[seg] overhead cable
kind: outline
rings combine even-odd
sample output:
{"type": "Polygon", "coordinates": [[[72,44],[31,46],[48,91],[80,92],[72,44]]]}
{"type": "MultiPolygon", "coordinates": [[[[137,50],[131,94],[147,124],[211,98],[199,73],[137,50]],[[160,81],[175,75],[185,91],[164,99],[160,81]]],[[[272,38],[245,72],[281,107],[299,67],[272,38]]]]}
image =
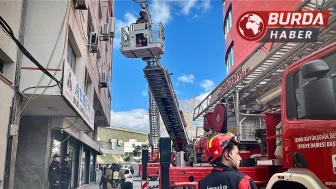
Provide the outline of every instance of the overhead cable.
{"type": "Polygon", "coordinates": [[[0,16],[0,25],[2,30],[16,43],[18,47],[27,57],[28,58],[38,67],[41,71],[49,77],[56,82],[59,87],[62,88],[62,83],[58,80],[49,72],[28,52],[25,48],[15,37],[12,31],[12,30],[5,20],[0,16]]]}

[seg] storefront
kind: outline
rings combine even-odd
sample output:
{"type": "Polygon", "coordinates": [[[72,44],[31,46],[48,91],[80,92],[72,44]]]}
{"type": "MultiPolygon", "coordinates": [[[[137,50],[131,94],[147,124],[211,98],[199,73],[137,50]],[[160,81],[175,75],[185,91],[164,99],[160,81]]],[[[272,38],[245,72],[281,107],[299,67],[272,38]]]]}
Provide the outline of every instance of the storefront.
{"type": "Polygon", "coordinates": [[[54,154],[59,154],[63,157],[65,154],[69,154],[71,158],[72,173],[71,180],[71,188],[76,188],[80,186],[86,185],[96,181],[96,174],[97,166],[96,159],[97,155],[102,155],[99,145],[88,135],[93,132],[88,133],[76,130],[76,124],[72,127],[65,119],[61,118],[39,117],[29,117],[23,116],[20,127],[19,144],[18,146],[15,182],[15,188],[48,188],[48,168],[54,154]],[[32,182],[33,179],[36,182],[32,182]]]}

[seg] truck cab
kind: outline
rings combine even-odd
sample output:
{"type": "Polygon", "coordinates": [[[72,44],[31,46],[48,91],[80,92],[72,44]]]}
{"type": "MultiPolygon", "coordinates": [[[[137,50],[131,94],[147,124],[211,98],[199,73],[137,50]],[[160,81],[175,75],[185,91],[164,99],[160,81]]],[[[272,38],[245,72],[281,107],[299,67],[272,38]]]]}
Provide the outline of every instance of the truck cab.
{"type": "Polygon", "coordinates": [[[335,86],[336,66],[336,42],[318,51],[288,67],[283,74],[282,87],[282,107],[281,114],[282,136],[281,135],[283,155],[282,159],[283,168],[288,169],[286,172],[273,175],[268,184],[266,189],[271,189],[284,188],[288,186],[295,186],[295,188],[312,188],[316,189],[323,188],[336,188],[336,120],[336,90],[335,86]]]}

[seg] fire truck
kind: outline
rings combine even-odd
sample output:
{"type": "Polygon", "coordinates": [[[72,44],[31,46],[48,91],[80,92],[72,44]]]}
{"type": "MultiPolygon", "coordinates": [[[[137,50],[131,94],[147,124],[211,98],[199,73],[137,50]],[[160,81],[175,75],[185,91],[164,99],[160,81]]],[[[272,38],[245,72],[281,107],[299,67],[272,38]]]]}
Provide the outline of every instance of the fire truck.
{"type": "MultiPolygon", "coordinates": [[[[320,10],[331,10],[328,26],[320,29],[317,43],[262,43],[215,88],[194,110],[193,121],[203,121],[203,134],[191,140],[185,129],[186,125],[183,119],[167,68],[163,67],[160,62],[160,58],[164,51],[164,29],[161,23],[157,24],[147,23],[133,24],[128,27],[122,28],[121,52],[128,58],[140,58],[148,63],[144,70],[152,100],[150,107],[151,138],[152,154],[154,150],[161,155],[159,159],[160,171],[159,176],[161,189],[187,187],[198,188],[197,183],[213,169],[208,163],[208,157],[205,150],[205,145],[208,139],[215,134],[230,132],[235,134],[240,142],[241,155],[243,159],[239,171],[251,176],[258,186],[264,186],[268,189],[288,188],[309,189],[336,188],[336,109],[336,94],[334,80],[336,73],[336,24],[335,7],[336,1],[328,0],[323,3],[320,10]],[[170,137],[159,137],[159,129],[158,119],[160,113],[168,133],[170,137]],[[175,153],[176,165],[172,166],[171,151],[175,153]]],[[[316,1],[304,0],[297,10],[310,10],[317,6],[316,1]]],[[[147,173],[148,154],[143,150],[143,171],[147,173]]],[[[150,15],[146,1],[136,1],[150,15]]],[[[142,189],[149,184],[144,182],[142,189]]]]}

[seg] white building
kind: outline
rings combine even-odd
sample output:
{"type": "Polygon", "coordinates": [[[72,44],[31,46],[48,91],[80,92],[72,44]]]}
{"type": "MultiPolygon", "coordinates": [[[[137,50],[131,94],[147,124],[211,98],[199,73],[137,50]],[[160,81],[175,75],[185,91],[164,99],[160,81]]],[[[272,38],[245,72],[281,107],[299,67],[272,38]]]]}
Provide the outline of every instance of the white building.
{"type": "MultiPolygon", "coordinates": [[[[20,64],[22,55],[13,40],[0,28],[0,105],[0,144],[0,189],[9,185],[10,179],[13,185],[14,172],[10,168],[16,163],[11,160],[13,159],[5,157],[8,155],[9,157],[13,150],[11,147],[12,143],[16,144],[17,138],[15,134],[16,127],[11,126],[11,124],[19,125],[19,120],[14,112],[20,113],[20,109],[16,110],[17,106],[15,95],[15,89],[18,83],[16,79],[16,74],[17,68],[20,64]],[[11,151],[6,151],[8,146],[11,151]],[[7,176],[5,178],[5,172],[7,176]]],[[[23,2],[20,0],[15,1],[0,1],[0,15],[10,27],[15,38],[21,41],[22,37],[20,37],[21,32],[19,27],[23,24],[24,20],[21,16],[23,2]]]]}
{"type": "Polygon", "coordinates": [[[102,149],[105,155],[100,155],[98,159],[98,163],[103,164],[119,163],[124,161],[125,157],[131,156],[132,158],[134,149],[133,144],[136,145],[148,144],[148,133],[117,127],[112,126],[112,127],[103,128],[99,128],[98,133],[98,142],[102,149]]]}
{"type": "Polygon", "coordinates": [[[130,157],[134,156],[133,152],[134,150],[134,146],[140,146],[148,144],[148,141],[144,142],[140,142],[136,139],[129,139],[129,141],[128,142],[124,142],[124,149],[125,157],[130,156],[130,157]]]}
{"type": "MultiPolygon", "coordinates": [[[[24,30],[22,43],[29,52],[57,81],[57,83],[45,74],[29,59],[24,55],[22,59],[21,74],[19,90],[22,95],[22,103],[21,122],[14,122],[19,124],[17,151],[13,150],[9,172],[12,184],[11,188],[27,189],[38,188],[48,188],[48,167],[55,153],[62,155],[70,154],[72,158],[72,173],[71,188],[87,185],[95,181],[96,155],[102,155],[101,149],[96,141],[98,127],[109,125],[111,104],[110,86],[107,82],[111,80],[113,32],[114,28],[113,9],[113,0],[84,1],[80,0],[62,1],[32,1],[22,0],[25,4],[19,1],[0,1],[0,13],[12,28],[17,37],[19,33],[21,7],[26,8],[27,12],[25,16],[26,22],[20,26],[24,30]]],[[[0,140],[7,140],[9,112],[14,92],[12,88],[14,83],[17,55],[15,43],[0,31],[0,63],[1,67],[0,82],[0,99],[1,105],[0,112],[3,117],[0,126],[0,140]]],[[[2,161],[7,147],[1,146],[7,142],[2,141],[0,147],[0,188],[1,188],[4,170],[2,161]]],[[[16,144],[14,140],[12,149],[16,149],[16,144]]]]}

